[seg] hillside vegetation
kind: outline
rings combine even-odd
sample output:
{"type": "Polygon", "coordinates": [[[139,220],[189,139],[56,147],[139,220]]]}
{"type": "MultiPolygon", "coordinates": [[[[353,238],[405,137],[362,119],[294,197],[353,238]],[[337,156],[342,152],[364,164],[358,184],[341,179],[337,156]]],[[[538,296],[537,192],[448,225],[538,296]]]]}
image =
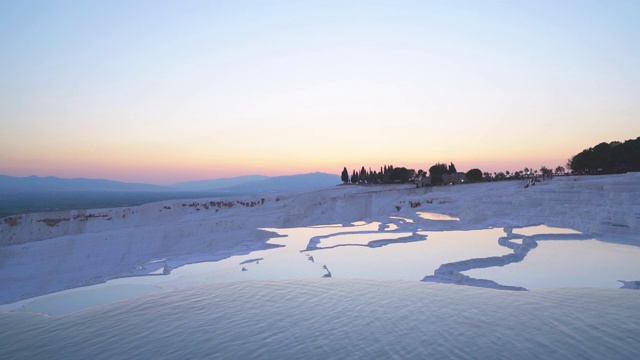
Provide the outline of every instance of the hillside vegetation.
{"type": "Polygon", "coordinates": [[[613,174],[640,171],[640,137],[628,140],[623,143],[616,141],[609,143],[603,142],[591,148],[586,149],[570,158],[567,165],[573,171],[586,174],[613,174]]]}

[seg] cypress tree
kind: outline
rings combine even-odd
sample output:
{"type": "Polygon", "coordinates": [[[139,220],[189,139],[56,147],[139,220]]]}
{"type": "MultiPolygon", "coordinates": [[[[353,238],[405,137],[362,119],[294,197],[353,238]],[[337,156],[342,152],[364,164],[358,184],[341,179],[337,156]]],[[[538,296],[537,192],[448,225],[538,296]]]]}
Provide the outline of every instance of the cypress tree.
{"type": "Polygon", "coordinates": [[[345,184],[349,182],[349,175],[347,170],[345,166],[344,168],[341,175],[341,179],[345,184]]]}

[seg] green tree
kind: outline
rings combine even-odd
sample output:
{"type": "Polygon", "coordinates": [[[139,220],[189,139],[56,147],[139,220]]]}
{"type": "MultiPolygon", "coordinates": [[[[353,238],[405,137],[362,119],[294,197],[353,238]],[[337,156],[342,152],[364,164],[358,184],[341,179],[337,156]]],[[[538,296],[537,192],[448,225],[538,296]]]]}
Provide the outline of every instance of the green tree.
{"type": "Polygon", "coordinates": [[[368,175],[366,170],[364,166],[363,165],[360,171],[359,178],[359,182],[367,182],[368,178],[368,175]]]}
{"type": "Polygon", "coordinates": [[[637,138],[628,140],[623,143],[616,141],[609,143],[604,142],[597,145],[592,148],[586,149],[570,158],[566,166],[573,171],[588,174],[601,174],[622,173],[630,171],[640,171],[640,137],[637,138]]]}
{"type": "Polygon", "coordinates": [[[345,166],[344,168],[341,175],[341,179],[343,182],[345,184],[349,182],[349,175],[347,170],[345,166]]]}
{"type": "Polygon", "coordinates": [[[447,173],[448,169],[446,164],[440,163],[436,163],[436,164],[432,166],[429,168],[429,172],[431,180],[432,185],[440,185],[444,182],[443,181],[442,175],[446,173],[447,173]]]}
{"type": "Polygon", "coordinates": [[[407,169],[404,167],[401,167],[397,168],[393,168],[389,177],[392,183],[397,181],[402,182],[408,182],[414,172],[415,171],[411,169],[407,169]]]}
{"type": "Polygon", "coordinates": [[[466,172],[465,176],[469,182],[473,183],[477,182],[481,182],[483,178],[483,174],[480,169],[475,168],[466,172]]]}

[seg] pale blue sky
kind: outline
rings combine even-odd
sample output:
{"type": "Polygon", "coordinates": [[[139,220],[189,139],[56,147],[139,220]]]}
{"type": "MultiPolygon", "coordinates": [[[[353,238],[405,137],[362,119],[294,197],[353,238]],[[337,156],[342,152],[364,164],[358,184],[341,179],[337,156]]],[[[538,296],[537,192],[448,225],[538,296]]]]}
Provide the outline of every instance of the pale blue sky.
{"type": "Polygon", "coordinates": [[[318,170],[338,173],[343,167],[378,166],[387,163],[425,169],[437,161],[454,162],[461,168],[479,167],[488,171],[563,165],[568,157],[599,142],[640,137],[640,66],[640,1],[363,1],[353,2],[233,1],[0,1],[0,173],[12,175],[44,175],[95,177],[161,183],[182,180],[259,173],[274,175],[318,170]]]}

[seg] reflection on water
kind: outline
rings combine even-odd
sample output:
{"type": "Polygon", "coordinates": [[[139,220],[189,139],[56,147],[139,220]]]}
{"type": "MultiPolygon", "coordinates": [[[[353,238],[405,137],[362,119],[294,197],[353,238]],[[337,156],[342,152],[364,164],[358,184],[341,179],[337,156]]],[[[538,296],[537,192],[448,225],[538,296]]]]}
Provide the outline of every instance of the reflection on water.
{"type": "Polygon", "coordinates": [[[512,251],[508,255],[485,257],[472,258],[460,261],[442,264],[432,275],[427,275],[422,280],[426,282],[436,282],[483,287],[487,287],[504,290],[524,291],[526,288],[518,285],[502,284],[490,279],[481,278],[465,275],[464,273],[478,269],[501,267],[512,264],[522,262],[532,250],[538,246],[538,241],[559,240],[586,240],[587,236],[576,232],[564,233],[554,231],[544,232],[548,228],[540,226],[537,233],[533,235],[523,235],[515,232],[510,228],[504,228],[505,235],[498,238],[498,244],[512,251]]]}
{"type": "Polygon", "coordinates": [[[390,231],[392,231],[398,229],[398,226],[396,224],[390,223],[388,225],[387,223],[385,230],[390,231]]]}
{"type": "Polygon", "coordinates": [[[413,219],[405,218],[403,217],[393,216],[388,217],[391,219],[400,220],[401,224],[403,222],[410,223],[414,223],[413,219]]]}
{"type": "MultiPolygon", "coordinates": [[[[488,287],[511,290],[536,289],[550,287],[621,287],[617,280],[631,281],[640,279],[640,268],[635,260],[640,257],[640,248],[597,241],[575,231],[542,226],[514,229],[509,228],[460,231],[428,231],[423,229],[421,223],[398,217],[389,217],[389,222],[354,223],[349,226],[334,225],[284,229],[268,228],[262,229],[280,234],[267,242],[275,247],[217,261],[191,264],[167,271],[162,258],[154,262],[160,269],[155,276],[121,278],[102,284],[60,292],[0,307],[0,309],[29,311],[59,314],[156,292],[182,288],[190,285],[255,280],[303,279],[327,277],[376,280],[385,279],[438,282],[488,287]]],[[[458,220],[441,214],[418,213],[423,219],[438,220],[458,220]]]]}
{"type": "Polygon", "coordinates": [[[524,261],[506,266],[472,270],[464,273],[472,277],[490,279],[502,283],[515,283],[528,289],[571,287],[605,287],[614,288],[623,286],[618,280],[635,280],[640,279],[640,267],[637,262],[640,257],[640,248],[634,246],[606,243],[590,239],[582,241],[568,241],[564,240],[548,241],[538,241],[538,247],[528,255],[524,261]]]}
{"type": "Polygon", "coordinates": [[[453,217],[445,214],[426,212],[417,212],[418,216],[424,219],[430,220],[445,221],[459,221],[460,219],[456,217],[453,217]]]}
{"type": "MultiPolygon", "coordinates": [[[[495,239],[501,234],[501,230],[491,229],[492,230],[436,232],[419,231],[418,235],[427,238],[421,241],[395,243],[380,247],[370,247],[360,245],[370,239],[370,235],[356,234],[337,237],[336,241],[340,241],[344,246],[309,251],[314,257],[316,262],[327,265],[331,271],[333,277],[346,278],[420,280],[427,274],[431,273],[443,263],[463,260],[471,257],[500,255],[509,254],[510,250],[499,246],[495,239]]],[[[407,233],[399,233],[400,236],[407,233]]]]}

